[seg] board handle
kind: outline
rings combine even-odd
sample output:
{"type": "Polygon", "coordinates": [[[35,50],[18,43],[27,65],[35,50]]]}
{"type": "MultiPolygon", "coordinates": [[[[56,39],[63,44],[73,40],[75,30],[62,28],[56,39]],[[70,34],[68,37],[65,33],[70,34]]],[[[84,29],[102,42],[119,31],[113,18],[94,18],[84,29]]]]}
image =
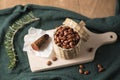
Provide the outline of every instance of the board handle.
{"type": "Polygon", "coordinates": [[[99,37],[103,40],[100,40],[101,44],[100,42],[101,45],[106,44],[112,43],[116,41],[117,39],[117,34],[114,32],[108,32],[104,33],[99,35],[99,37]]]}

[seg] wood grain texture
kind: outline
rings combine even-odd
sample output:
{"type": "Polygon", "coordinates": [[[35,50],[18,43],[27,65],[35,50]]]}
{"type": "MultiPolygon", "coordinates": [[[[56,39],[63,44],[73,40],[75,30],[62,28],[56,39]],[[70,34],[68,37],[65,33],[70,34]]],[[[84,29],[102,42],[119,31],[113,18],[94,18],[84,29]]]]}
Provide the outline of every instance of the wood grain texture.
{"type": "Polygon", "coordinates": [[[113,16],[115,14],[115,10],[116,0],[8,0],[10,1],[6,0],[0,0],[0,9],[3,9],[15,6],[15,5],[19,5],[34,4],[46,6],[51,6],[58,7],[70,10],[78,13],[91,18],[102,17],[113,16]]]}

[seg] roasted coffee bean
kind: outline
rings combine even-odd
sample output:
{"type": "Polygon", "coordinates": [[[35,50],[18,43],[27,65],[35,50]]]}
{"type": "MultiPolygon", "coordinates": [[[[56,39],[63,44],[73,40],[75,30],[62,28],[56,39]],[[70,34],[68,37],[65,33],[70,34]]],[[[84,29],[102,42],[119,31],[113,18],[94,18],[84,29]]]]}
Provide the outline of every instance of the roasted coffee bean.
{"type": "Polygon", "coordinates": [[[67,36],[68,34],[68,32],[66,31],[64,31],[64,36],[67,36]]]}
{"type": "Polygon", "coordinates": [[[64,41],[65,40],[61,40],[62,45],[64,41]]]}
{"type": "Polygon", "coordinates": [[[69,42],[73,42],[73,39],[71,38],[67,40],[69,42]]]}
{"type": "Polygon", "coordinates": [[[61,47],[67,49],[68,48],[65,44],[64,46],[61,47]]]}
{"type": "Polygon", "coordinates": [[[57,44],[58,43],[54,38],[55,44],[57,44]]]}
{"type": "Polygon", "coordinates": [[[72,28],[70,28],[69,27],[68,32],[74,32],[72,28]]]}
{"type": "Polygon", "coordinates": [[[62,30],[60,31],[64,31],[67,30],[67,26],[65,29],[64,27],[60,29],[62,30]]]}
{"type": "Polygon", "coordinates": [[[84,73],[82,69],[79,69],[79,73],[82,74],[84,73]]]}
{"type": "Polygon", "coordinates": [[[67,41],[63,41],[65,42],[63,43],[68,45],[69,42],[67,41]]]}
{"type": "Polygon", "coordinates": [[[69,46],[71,45],[67,45],[67,48],[66,49],[72,48],[69,46]]]}
{"type": "Polygon", "coordinates": [[[57,30],[57,32],[60,32],[63,27],[58,27],[57,30]]]}
{"type": "Polygon", "coordinates": [[[57,60],[57,57],[53,56],[55,57],[52,57],[52,60],[55,61],[57,60]]]}
{"type": "Polygon", "coordinates": [[[74,33],[70,33],[72,37],[76,37],[74,33]]]}
{"type": "Polygon", "coordinates": [[[88,52],[92,52],[93,50],[93,48],[89,48],[88,51],[88,52]]]}
{"type": "Polygon", "coordinates": [[[100,72],[104,71],[104,69],[102,65],[103,64],[97,64],[98,72],[100,72]]]}
{"type": "Polygon", "coordinates": [[[79,65],[79,68],[82,69],[85,67],[83,65],[79,65]]]}
{"type": "Polygon", "coordinates": [[[59,27],[56,31],[54,35],[54,38],[55,44],[61,43],[57,46],[68,49],[71,48],[73,48],[76,44],[77,46],[78,41],[79,43],[80,38],[79,34],[76,32],[71,28],[67,26],[61,27],[63,26],[59,27]]]}
{"type": "Polygon", "coordinates": [[[56,36],[59,36],[60,32],[56,32],[56,36]]]}
{"type": "Polygon", "coordinates": [[[104,70],[104,68],[100,68],[99,67],[98,72],[103,72],[104,70]]]}
{"type": "Polygon", "coordinates": [[[78,36],[77,34],[76,39],[79,40],[80,38],[79,34],[78,36]]]}
{"type": "Polygon", "coordinates": [[[72,49],[74,47],[74,43],[72,42],[69,43],[69,44],[72,49]]]}
{"type": "Polygon", "coordinates": [[[72,37],[71,34],[67,35],[68,40],[69,39],[73,38],[72,37]]]}
{"type": "Polygon", "coordinates": [[[50,61],[48,61],[47,64],[49,66],[53,63],[50,61]]]}
{"type": "Polygon", "coordinates": [[[74,38],[72,38],[72,42],[75,42],[77,40],[74,38]]]}
{"type": "Polygon", "coordinates": [[[59,35],[62,36],[64,35],[64,32],[62,30],[59,35]]]}
{"type": "Polygon", "coordinates": [[[66,46],[66,43],[63,42],[63,46],[66,46]]]}
{"type": "Polygon", "coordinates": [[[57,37],[57,35],[55,35],[54,38],[55,40],[57,37]]]}
{"type": "Polygon", "coordinates": [[[61,46],[61,43],[57,43],[58,46],[61,46]]]}
{"type": "Polygon", "coordinates": [[[60,42],[60,40],[57,36],[56,40],[59,44],[60,42]]]}
{"type": "Polygon", "coordinates": [[[97,64],[97,68],[102,68],[102,65],[101,64],[97,64]]]}
{"type": "Polygon", "coordinates": [[[87,69],[85,72],[84,70],[84,74],[87,75],[90,73],[87,69]]]}
{"type": "Polygon", "coordinates": [[[57,37],[61,40],[63,40],[63,37],[61,36],[57,37]]]}
{"type": "Polygon", "coordinates": [[[61,40],[66,40],[66,37],[60,37],[61,40]]]}

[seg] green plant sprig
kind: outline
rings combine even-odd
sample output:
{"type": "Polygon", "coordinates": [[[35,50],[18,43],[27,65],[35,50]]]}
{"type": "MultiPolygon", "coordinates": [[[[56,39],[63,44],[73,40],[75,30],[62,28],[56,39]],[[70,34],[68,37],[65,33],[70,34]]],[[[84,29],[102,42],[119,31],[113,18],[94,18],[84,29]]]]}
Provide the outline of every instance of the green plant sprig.
{"type": "Polygon", "coordinates": [[[9,28],[5,36],[5,40],[4,43],[7,53],[7,54],[9,58],[9,63],[8,68],[9,68],[13,69],[16,65],[17,60],[16,57],[18,55],[15,54],[15,50],[13,42],[15,34],[19,31],[18,30],[22,28],[23,26],[24,28],[24,25],[28,24],[34,21],[39,20],[39,18],[37,18],[32,14],[34,13],[30,12],[28,14],[24,16],[20,19],[15,22],[10,26],[9,27],[9,28]]]}

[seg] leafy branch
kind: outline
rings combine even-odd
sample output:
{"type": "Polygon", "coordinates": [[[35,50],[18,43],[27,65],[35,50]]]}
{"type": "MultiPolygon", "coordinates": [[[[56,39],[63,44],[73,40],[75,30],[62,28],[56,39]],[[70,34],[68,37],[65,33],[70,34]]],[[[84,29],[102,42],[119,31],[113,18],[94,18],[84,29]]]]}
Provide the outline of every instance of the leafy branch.
{"type": "Polygon", "coordinates": [[[9,28],[5,36],[5,40],[4,43],[7,53],[8,56],[10,61],[9,62],[9,66],[7,67],[13,69],[16,65],[17,60],[16,57],[17,55],[15,53],[15,49],[13,43],[14,37],[18,30],[20,29],[25,25],[37,20],[39,20],[39,18],[37,18],[32,14],[34,13],[30,12],[28,14],[24,16],[20,19],[15,22],[10,26],[9,27],[9,28]]]}

